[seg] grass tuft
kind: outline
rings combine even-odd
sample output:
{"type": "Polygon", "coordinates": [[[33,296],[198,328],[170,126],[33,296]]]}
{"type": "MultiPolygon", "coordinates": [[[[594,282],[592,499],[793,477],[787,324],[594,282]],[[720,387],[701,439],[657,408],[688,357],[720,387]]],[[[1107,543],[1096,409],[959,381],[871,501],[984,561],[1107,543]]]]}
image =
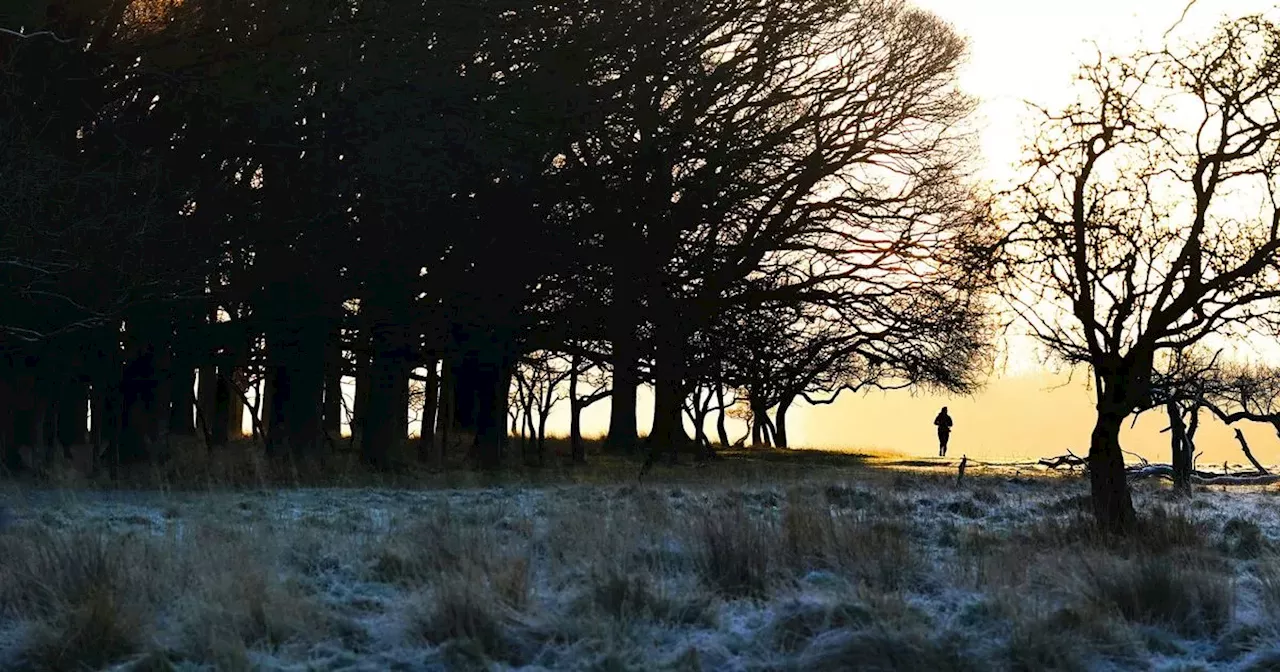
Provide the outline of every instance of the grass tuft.
{"type": "Polygon", "coordinates": [[[1186,636],[1217,635],[1229,623],[1234,606],[1234,589],[1230,576],[1198,565],[1192,558],[1145,557],[1134,560],[1110,560],[1084,563],[1085,577],[1083,588],[1085,598],[1101,609],[1113,609],[1130,622],[1167,627],[1186,636]]]}
{"type": "Polygon", "coordinates": [[[775,527],[757,517],[749,516],[739,500],[727,506],[714,508],[702,514],[695,526],[695,534],[700,550],[699,567],[705,580],[722,594],[731,597],[764,596],[767,592],[772,566],[772,551],[777,548],[777,532],[775,527]]]}
{"type": "Polygon", "coordinates": [[[410,625],[411,631],[427,643],[454,647],[453,655],[459,655],[479,661],[490,660],[507,662],[518,665],[526,663],[530,652],[527,634],[511,609],[495,596],[458,577],[438,585],[423,607],[411,616],[410,625]]]}

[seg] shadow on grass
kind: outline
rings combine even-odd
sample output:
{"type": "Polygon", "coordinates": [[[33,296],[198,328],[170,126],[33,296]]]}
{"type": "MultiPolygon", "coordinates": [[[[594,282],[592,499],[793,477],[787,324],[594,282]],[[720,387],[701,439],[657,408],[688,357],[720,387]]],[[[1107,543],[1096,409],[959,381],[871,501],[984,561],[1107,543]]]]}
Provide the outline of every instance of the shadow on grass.
{"type": "Polygon", "coordinates": [[[541,452],[513,437],[497,469],[477,470],[469,459],[470,437],[455,436],[445,451],[443,466],[419,462],[417,442],[410,440],[392,455],[392,468],[376,470],[361,462],[358,442],[345,437],[329,443],[330,450],[317,457],[301,461],[268,459],[261,444],[246,437],[210,450],[198,438],[171,439],[161,460],[121,467],[113,479],[104,465],[92,474],[89,446],[73,448],[73,458],[2,479],[38,487],[105,490],[255,490],[271,488],[310,487],[429,489],[460,489],[506,487],[606,486],[637,483],[755,485],[784,483],[818,476],[829,479],[893,476],[905,469],[918,469],[940,476],[954,477],[954,464],[942,461],[902,459],[897,455],[819,449],[718,449],[715,460],[699,461],[692,452],[682,452],[674,466],[661,459],[640,479],[646,454],[642,448],[631,453],[607,449],[599,439],[586,441],[586,463],[574,464],[568,439],[548,438],[541,452]]]}

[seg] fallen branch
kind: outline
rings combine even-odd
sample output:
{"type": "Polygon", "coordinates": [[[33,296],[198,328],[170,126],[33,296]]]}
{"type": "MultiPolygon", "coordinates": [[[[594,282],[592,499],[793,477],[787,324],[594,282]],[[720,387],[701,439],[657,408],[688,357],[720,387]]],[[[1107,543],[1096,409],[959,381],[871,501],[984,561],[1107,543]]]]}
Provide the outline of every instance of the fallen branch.
{"type": "MultiPolygon", "coordinates": [[[[1280,482],[1280,475],[1264,474],[1243,475],[1217,474],[1209,472],[1192,472],[1191,481],[1195,485],[1252,486],[1267,485],[1280,482]]],[[[1127,470],[1127,480],[1137,480],[1154,477],[1173,480],[1174,469],[1169,465],[1151,465],[1127,470]]]]}
{"type": "Polygon", "coordinates": [[[1077,467],[1087,467],[1087,459],[1075,455],[1069,451],[1067,455],[1060,456],[1052,458],[1041,458],[1037,463],[1041,465],[1053,469],[1057,469],[1065,466],[1074,468],[1077,467]]]}

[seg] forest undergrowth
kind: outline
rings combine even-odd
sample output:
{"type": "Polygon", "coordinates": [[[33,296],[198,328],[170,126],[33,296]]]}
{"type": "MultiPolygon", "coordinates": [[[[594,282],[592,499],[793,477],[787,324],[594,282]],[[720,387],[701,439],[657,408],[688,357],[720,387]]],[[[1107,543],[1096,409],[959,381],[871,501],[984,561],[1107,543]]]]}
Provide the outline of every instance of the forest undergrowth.
{"type": "Polygon", "coordinates": [[[898,471],[869,467],[861,457],[770,454],[728,457],[703,467],[660,468],[638,483],[630,461],[593,456],[595,466],[547,469],[545,482],[529,485],[524,474],[469,476],[477,482],[419,486],[186,488],[117,490],[25,484],[0,485],[0,667],[17,670],[373,670],[377,669],[784,670],[1280,669],[1280,525],[1274,490],[1199,491],[1189,501],[1152,482],[1134,493],[1143,519],[1139,533],[1124,539],[1100,535],[1087,517],[1087,484],[1081,479],[1010,473],[971,474],[958,484],[954,471],[898,471]]]}

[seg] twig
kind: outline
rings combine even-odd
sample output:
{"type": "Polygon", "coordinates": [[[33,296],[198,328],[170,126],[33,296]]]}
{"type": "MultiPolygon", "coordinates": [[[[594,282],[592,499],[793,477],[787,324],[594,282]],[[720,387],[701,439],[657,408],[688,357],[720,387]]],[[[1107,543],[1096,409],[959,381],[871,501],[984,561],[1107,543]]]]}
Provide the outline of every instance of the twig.
{"type": "Polygon", "coordinates": [[[1167,39],[1170,34],[1181,25],[1181,24],[1186,18],[1190,10],[1197,4],[1198,0],[1189,0],[1189,1],[1182,11],[1180,17],[1162,34],[1162,39],[1167,39]]]}
{"type": "Polygon", "coordinates": [[[59,43],[66,44],[75,42],[74,38],[62,38],[51,31],[47,30],[28,33],[21,32],[6,28],[0,27],[0,33],[12,36],[21,39],[27,39],[45,36],[49,37],[59,43]]]}

